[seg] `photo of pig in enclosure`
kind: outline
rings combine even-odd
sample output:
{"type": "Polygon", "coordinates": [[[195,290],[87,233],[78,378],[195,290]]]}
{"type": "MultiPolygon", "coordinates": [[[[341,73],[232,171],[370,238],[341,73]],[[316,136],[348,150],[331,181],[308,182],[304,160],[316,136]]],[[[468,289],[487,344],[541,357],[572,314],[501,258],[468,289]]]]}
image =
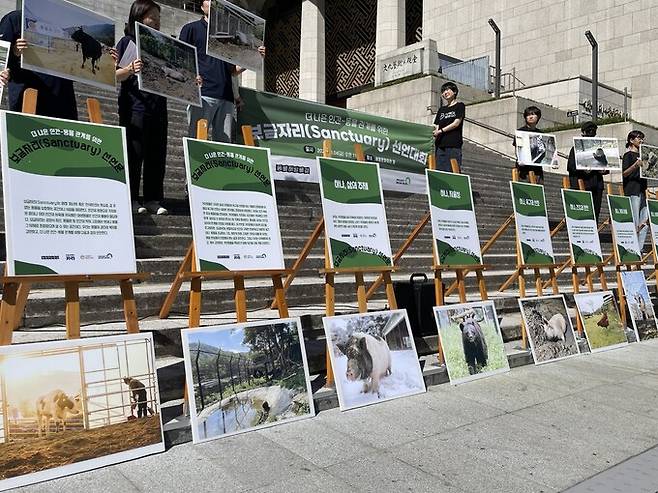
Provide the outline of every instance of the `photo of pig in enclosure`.
{"type": "Polygon", "coordinates": [[[622,323],[612,291],[590,293],[574,294],[574,298],[582,321],[585,333],[591,352],[616,348],[638,340],[632,328],[626,328],[622,323]]]}
{"type": "Polygon", "coordinates": [[[641,161],[640,174],[641,178],[658,180],[658,147],[645,144],[640,144],[640,157],[641,161]]]}
{"type": "Polygon", "coordinates": [[[571,322],[563,295],[519,299],[518,302],[530,343],[535,365],[580,354],[571,322]]]}
{"type": "Polygon", "coordinates": [[[633,325],[640,341],[658,337],[658,331],[653,304],[647,286],[643,271],[622,271],[622,281],[624,294],[633,325]]]}
{"type": "Polygon", "coordinates": [[[270,321],[237,324],[199,329],[187,329],[182,331],[188,394],[190,398],[190,413],[194,443],[314,416],[314,407],[300,321],[296,319],[283,319],[270,321]]]}
{"type": "Polygon", "coordinates": [[[532,132],[516,131],[515,139],[517,160],[520,165],[546,166],[550,167],[558,164],[558,158],[555,135],[532,132]]]}
{"type": "Polygon", "coordinates": [[[489,301],[463,304],[439,306],[434,307],[434,312],[449,378],[452,384],[458,384],[503,372],[509,371],[509,366],[494,304],[489,301]]]}
{"type": "Polygon", "coordinates": [[[262,70],[263,59],[256,49],[264,45],[265,27],[266,21],[246,10],[226,0],[212,0],[209,16],[207,54],[251,70],[257,71],[262,70]]]}
{"type": "Polygon", "coordinates": [[[617,138],[589,137],[573,137],[576,166],[577,170],[594,170],[601,171],[605,170],[614,171],[621,171],[621,163],[617,138]]]}
{"type": "Polygon", "coordinates": [[[425,385],[407,315],[406,310],[393,310],[361,314],[356,314],[323,318],[323,322],[341,410],[345,410],[419,393],[425,392],[425,385]]]}
{"type": "Polygon", "coordinates": [[[108,18],[64,0],[23,0],[23,36],[30,45],[23,53],[22,67],[28,69],[81,82],[102,88],[115,90],[115,63],[109,52],[115,46],[115,22],[108,18]]]}
{"type": "Polygon", "coordinates": [[[164,450],[152,336],[148,334],[129,335],[0,347],[0,491],[132,459],[164,450]]]}
{"type": "Polygon", "coordinates": [[[137,74],[138,78],[139,89],[148,92],[196,106],[201,106],[201,94],[200,89],[195,80],[198,75],[198,64],[196,47],[183,42],[142,24],[136,22],[137,57],[143,61],[143,69],[137,74]]]}

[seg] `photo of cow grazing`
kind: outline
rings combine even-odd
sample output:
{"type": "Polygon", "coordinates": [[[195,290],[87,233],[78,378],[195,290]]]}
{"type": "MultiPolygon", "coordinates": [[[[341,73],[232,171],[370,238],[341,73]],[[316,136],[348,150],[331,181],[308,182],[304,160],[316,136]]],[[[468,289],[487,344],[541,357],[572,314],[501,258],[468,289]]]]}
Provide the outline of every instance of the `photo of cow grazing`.
{"type": "Polygon", "coordinates": [[[55,428],[54,432],[59,432],[59,428],[61,423],[62,431],[66,431],[67,418],[70,416],[80,416],[82,412],[82,405],[79,393],[71,397],[61,390],[57,389],[52,391],[38,399],[36,403],[36,411],[38,427],[38,435],[42,437],[42,431],[47,436],[51,430],[51,422],[54,422],[55,428]]]}
{"type": "Polygon", "coordinates": [[[87,59],[90,59],[91,70],[93,74],[96,74],[97,63],[102,54],[102,46],[98,41],[86,33],[84,31],[82,25],[78,29],[71,34],[71,38],[82,47],[82,63],[81,68],[84,68],[87,59]]]}

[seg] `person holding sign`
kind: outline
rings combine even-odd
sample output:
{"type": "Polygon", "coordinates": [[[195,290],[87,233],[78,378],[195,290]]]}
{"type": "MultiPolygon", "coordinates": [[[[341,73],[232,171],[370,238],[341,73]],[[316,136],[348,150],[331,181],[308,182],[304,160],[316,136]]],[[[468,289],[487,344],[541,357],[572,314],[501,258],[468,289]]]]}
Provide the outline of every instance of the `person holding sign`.
{"type": "Polygon", "coordinates": [[[647,179],[640,177],[641,160],[639,153],[640,146],[643,142],[645,136],[641,131],[633,130],[628,134],[626,144],[627,152],[623,155],[622,162],[624,194],[630,198],[640,249],[644,249],[648,228],[648,210],[646,204],[647,179]]]}
{"type": "MultiPolygon", "coordinates": [[[[526,124],[517,130],[527,132],[542,133],[542,131],[536,127],[541,118],[541,110],[535,106],[530,106],[524,109],[523,116],[526,124]]],[[[537,184],[542,184],[544,177],[542,166],[522,166],[517,162],[515,166],[519,173],[519,178],[528,181],[530,171],[534,171],[537,184]]],[[[516,138],[514,138],[512,143],[516,149],[516,138]]],[[[541,139],[537,142],[543,145],[541,139]]],[[[543,152],[546,152],[544,148],[543,152]]]]}
{"type": "Polygon", "coordinates": [[[452,82],[447,82],[441,86],[441,95],[446,102],[446,105],[439,108],[434,121],[435,128],[432,135],[435,137],[436,170],[452,172],[451,159],[456,159],[461,172],[463,138],[462,136],[463,122],[465,115],[465,107],[464,103],[455,101],[459,91],[457,85],[452,82]]]}

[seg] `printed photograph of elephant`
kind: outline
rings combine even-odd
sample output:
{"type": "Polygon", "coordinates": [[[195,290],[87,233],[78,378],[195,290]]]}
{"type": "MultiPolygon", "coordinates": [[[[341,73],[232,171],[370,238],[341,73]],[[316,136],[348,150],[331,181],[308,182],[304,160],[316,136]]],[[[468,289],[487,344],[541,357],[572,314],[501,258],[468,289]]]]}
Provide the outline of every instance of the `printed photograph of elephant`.
{"type": "Polygon", "coordinates": [[[509,366],[494,304],[490,301],[451,305],[433,307],[440,340],[450,381],[454,385],[504,372],[509,371],[509,366]]]}
{"type": "Polygon", "coordinates": [[[30,45],[23,53],[22,64],[23,68],[76,81],[111,90],[115,90],[115,63],[110,53],[115,43],[115,23],[112,19],[83,8],[64,0],[23,0],[23,30],[22,35],[30,45]]]}
{"type": "Polygon", "coordinates": [[[164,444],[152,336],[148,333],[0,347],[0,491],[96,468],[164,451],[164,444]]]}
{"type": "Polygon", "coordinates": [[[519,299],[518,302],[530,344],[535,364],[539,364],[574,356],[580,353],[567,308],[563,295],[519,299]]]}
{"type": "Polygon", "coordinates": [[[622,271],[622,283],[628,309],[630,313],[633,326],[638,335],[640,341],[651,339],[658,337],[658,329],[653,304],[647,286],[645,277],[643,271],[622,271]]]}
{"type": "Polygon", "coordinates": [[[591,293],[574,294],[574,297],[591,353],[620,347],[637,340],[637,336],[634,330],[623,325],[611,290],[591,293]]]}
{"type": "Polygon", "coordinates": [[[425,385],[407,315],[406,310],[392,310],[362,314],[355,314],[322,318],[336,384],[340,410],[345,410],[419,393],[425,392],[425,385]]]}

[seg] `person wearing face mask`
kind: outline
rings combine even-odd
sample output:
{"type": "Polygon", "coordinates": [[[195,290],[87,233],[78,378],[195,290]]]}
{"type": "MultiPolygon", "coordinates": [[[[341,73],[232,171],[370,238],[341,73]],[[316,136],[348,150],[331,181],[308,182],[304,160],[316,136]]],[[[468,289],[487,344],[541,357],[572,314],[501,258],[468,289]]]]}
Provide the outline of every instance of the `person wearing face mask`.
{"type": "Polygon", "coordinates": [[[451,159],[456,159],[461,172],[463,139],[462,135],[463,123],[465,116],[465,105],[461,102],[457,102],[458,89],[457,85],[452,82],[447,82],[441,86],[441,96],[445,100],[446,104],[440,107],[436,115],[434,122],[435,127],[433,134],[435,141],[436,170],[452,172],[451,159]]]}
{"type": "MultiPolygon", "coordinates": [[[[609,171],[585,170],[579,170],[576,168],[575,151],[574,147],[572,147],[569,154],[567,164],[567,169],[570,181],[570,188],[579,190],[579,180],[583,180],[584,184],[584,190],[592,193],[595,216],[598,224],[604,186],[604,182],[603,175],[609,174],[609,171]]],[[[586,121],[581,126],[581,135],[584,137],[595,137],[598,129],[597,125],[591,121],[586,121]]]]}
{"type": "Polygon", "coordinates": [[[622,169],[624,194],[630,198],[640,249],[644,251],[645,242],[648,231],[648,210],[646,202],[647,179],[641,178],[640,169],[642,162],[640,158],[640,146],[643,142],[645,137],[644,133],[638,130],[633,130],[628,134],[626,145],[627,150],[622,159],[622,169]]]}
{"type": "MultiPolygon", "coordinates": [[[[164,197],[164,179],[165,171],[168,121],[167,110],[167,101],[164,97],[140,91],[136,74],[143,68],[143,62],[139,59],[135,59],[124,67],[117,66],[116,77],[121,84],[118,101],[120,125],[126,127],[128,162],[133,212],[141,214],[150,213],[165,216],[169,211],[160,204],[164,197]],[[139,201],[140,180],[143,171],[143,188],[144,206],[139,201]]],[[[157,30],[160,28],[160,6],[152,0],[135,0],[131,6],[129,17],[123,36],[116,46],[118,60],[122,60],[125,52],[135,42],[135,21],[157,30]]]]}

